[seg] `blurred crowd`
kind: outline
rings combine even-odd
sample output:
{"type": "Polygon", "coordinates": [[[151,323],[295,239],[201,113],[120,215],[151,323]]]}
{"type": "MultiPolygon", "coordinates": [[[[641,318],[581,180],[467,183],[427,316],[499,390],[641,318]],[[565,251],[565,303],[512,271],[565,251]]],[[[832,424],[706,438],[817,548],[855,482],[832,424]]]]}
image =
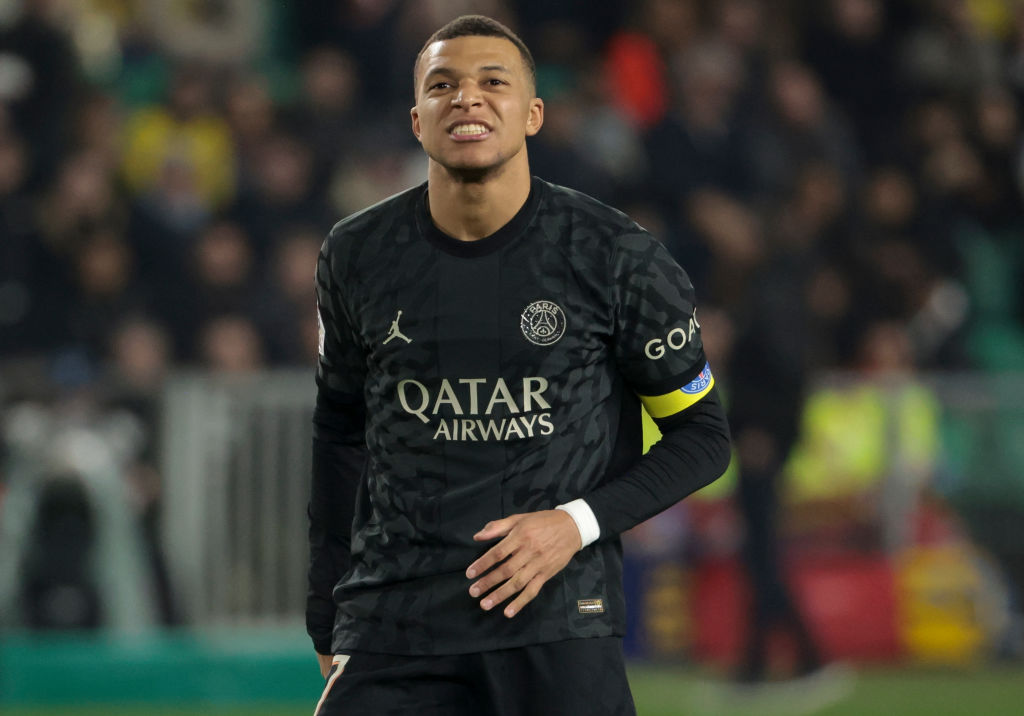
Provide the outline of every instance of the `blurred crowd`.
{"type": "Polygon", "coordinates": [[[811,340],[793,360],[802,366],[851,367],[874,323],[895,322],[908,333],[915,363],[932,368],[1010,361],[984,342],[1021,319],[1020,261],[997,262],[1004,277],[976,279],[990,257],[1013,243],[1021,218],[1021,93],[1024,88],[1024,9],[999,0],[831,0],[824,2],[653,0],[629,2],[427,2],[318,0],[304,3],[26,0],[13,3],[0,40],[0,358],[44,360],[49,377],[83,382],[108,374],[139,388],[155,384],[169,365],[190,364],[231,371],[310,362],[316,338],[309,275],[319,243],[333,221],[424,178],[425,163],[407,125],[412,96],[411,63],[427,31],[466,9],[490,13],[521,32],[536,55],[547,126],[529,147],[534,172],[623,208],[668,244],[695,281],[701,303],[727,336],[751,322],[772,323],[780,344],[811,340]],[[965,343],[977,312],[989,331],[965,343]]]}
{"type": "MultiPolygon", "coordinates": [[[[292,3],[246,0],[10,0],[0,3],[0,404],[27,394],[79,395],[129,409],[153,432],[153,400],[169,370],[188,366],[230,372],[313,363],[318,342],[311,278],[321,240],[337,219],[425,179],[426,162],[409,128],[413,59],[429,32],[460,13],[491,14],[520,33],[534,52],[547,121],[529,145],[532,170],[542,178],[578,189],[624,210],[666,243],[696,284],[709,358],[717,370],[765,389],[743,398],[750,414],[801,392],[806,376],[817,370],[1024,369],[1024,242],[1020,241],[1024,171],[1024,4],[1008,0],[435,0],[308,0],[292,3]]],[[[141,467],[133,473],[140,506],[155,500],[158,478],[141,467]]],[[[152,464],[152,435],[136,449],[143,466],[152,464]]]]}

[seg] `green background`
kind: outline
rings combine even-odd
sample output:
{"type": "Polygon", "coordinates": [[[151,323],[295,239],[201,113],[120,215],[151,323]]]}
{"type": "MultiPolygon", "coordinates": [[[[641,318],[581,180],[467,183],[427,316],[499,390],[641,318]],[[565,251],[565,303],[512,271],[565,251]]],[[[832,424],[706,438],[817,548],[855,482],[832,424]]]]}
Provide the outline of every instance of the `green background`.
{"type": "MultiPolygon", "coordinates": [[[[244,631],[167,633],[129,638],[74,636],[50,637],[7,635],[0,644],[0,711],[6,716],[183,716],[191,713],[218,716],[280,716],[311,713],[323,684],[312,653],[300,631],[244,631]]],[[[1024,713],[1024,666],[990,664],[970,669],[928,669],[913,666],[861,667],[842,701],[821,708],[822,694],[810,684],[783,684],[749,692],[729,686],[715,673],[681,665],[633,664],[630,675],[640,716],[771,714],[889,714],[910,715],[976,714],[995,715],[1024,713]]]]}

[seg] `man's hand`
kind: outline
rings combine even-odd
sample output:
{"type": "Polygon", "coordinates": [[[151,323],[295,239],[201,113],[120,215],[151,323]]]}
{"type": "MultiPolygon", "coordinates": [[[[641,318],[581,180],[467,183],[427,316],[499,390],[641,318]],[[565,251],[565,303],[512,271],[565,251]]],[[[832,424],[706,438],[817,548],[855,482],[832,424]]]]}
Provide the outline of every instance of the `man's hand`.
{"type": "Polygon", "coordinates": [[[326,655],[317,653],[317,657],[322,675],[325,679],[327,678],[333,662],[333,655],[326,655]]]}
{"type": "Polygon", "coordinates": [[[484,596],[480,606],[487,611],[511,597],[519,594],[504,610],[504,616],[511,618],[536,596],[545,582],[562,570],[582,545],[579,531],[572,517],[560,509],[512,515],[489,523],[473,537],[476,542],[504,538],[468,567],[466,575],[469,579],[484,575],[468,589],[472,597],[484,596]]]}

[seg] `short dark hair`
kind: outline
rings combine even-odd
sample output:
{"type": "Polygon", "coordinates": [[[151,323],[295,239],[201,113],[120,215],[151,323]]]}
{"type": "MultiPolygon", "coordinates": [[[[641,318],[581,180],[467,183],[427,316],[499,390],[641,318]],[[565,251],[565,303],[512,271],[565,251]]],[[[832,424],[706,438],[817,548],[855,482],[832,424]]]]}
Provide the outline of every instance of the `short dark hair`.
{"type": "Polygon", "coordinates": [[[527,71],[535,93],[536,89],[536,67],[535,62],[529,49],[520,37],[503,24],[489,17],[481,15],[463,15],[451,21],[432,34],[423,45],[416,57],[414,65],[414,94],[418,89],[418,79],[417,75],[420,61],[422,56],[429,46],[437,42],[449,40],[461,37],[475,36],[498,37],[506,39],[513,43],[519,51],[524,65],[527,71]]]}

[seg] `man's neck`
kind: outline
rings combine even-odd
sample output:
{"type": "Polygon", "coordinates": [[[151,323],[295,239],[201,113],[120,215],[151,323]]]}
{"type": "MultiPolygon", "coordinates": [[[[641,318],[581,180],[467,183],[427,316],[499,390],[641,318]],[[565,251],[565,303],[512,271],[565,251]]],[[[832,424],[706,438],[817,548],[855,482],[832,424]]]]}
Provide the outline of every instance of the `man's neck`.
{"type": "Polygon", "coordinates": [[[431,217],[436,226],[448,235],[463,241],[474,241],[493,234],[510,221],[525,203],[529,195],[532,180],[526,162],[510,162],[495,175],[486,175],[475,181],[462,177],[453,176],[447,169],[432,161],[428,170],[428,198],[431,217]]]}

